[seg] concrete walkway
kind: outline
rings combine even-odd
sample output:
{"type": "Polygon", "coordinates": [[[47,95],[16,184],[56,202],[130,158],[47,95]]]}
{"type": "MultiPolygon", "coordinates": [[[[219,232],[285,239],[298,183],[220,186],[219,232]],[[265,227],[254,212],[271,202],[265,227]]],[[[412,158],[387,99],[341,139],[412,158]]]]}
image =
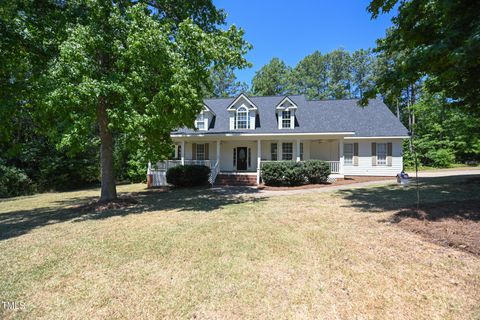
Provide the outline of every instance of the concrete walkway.
{"type": "MultiPolygon", "coordinates": [[[[351,189],[373,186],[397,185],[396,179],[392,178],[392,180],[377,180],[334,186],[328,186],[309,189],[275,190],[260,190],[256,187],[247,187],[249,186],[241,187],[237,186],[223,187],[216,187],[211,189],[215,194],[224,195],[251,196],[261,198],[266,197],[318,193],[331,192],[333,191],[351,189]]],[[[456,170],[448,169],[445,170],[419,171],[419,178],[428,177],[440,177],[466,175],[480,175],[480,169],[456,170]]],[[[407,172],[411,177],[415,177],[415,172],[407,172]]]]}

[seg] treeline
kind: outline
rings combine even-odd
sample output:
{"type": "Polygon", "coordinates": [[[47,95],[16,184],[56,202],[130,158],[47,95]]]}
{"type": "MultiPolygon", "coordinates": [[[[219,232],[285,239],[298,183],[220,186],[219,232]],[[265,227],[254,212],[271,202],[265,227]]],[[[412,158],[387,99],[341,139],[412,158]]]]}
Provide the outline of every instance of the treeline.
{"type": "MultiPolygon", "coordinates": [[[[50,137],[42,130],[33,125],[27,126],[32,123],[30,118],[15,119],[18,131],[11,141],[0,143],[0,197],[14,196],[54,190],[58,191],[69,190],[89,186],[98,186],[100,173],[98,165],[99,161],[98,140],[92,135],[91,139],[86,139],[80,147],[76,149],[60,147],[58,141],[50,137]]],[[[114,158],[116,178],[120,182],[140,182],[145,180],[145,164],[148,158],[140,151],[132,152],[126,141],[119,133],[114,148],[114,158]]]]}
{"type": "Polygon", "coordinates": [[[375,73],[375,57],[371,50],[358,50],[351,54],[343,49],[338,49],[325,54],[316,51],[305,57],[294,67],[287,66],[281,59],[274,58],[256,73],[252,81],[252,94],[260,95],[304,94],[310,99],[333,99],[360,98],[364,92],[372,86],[375,73]]]}
{"type": "Polygon", "coordinates": [[[260,68],[253,77],[250,88],[246,83],[238,81],[232,69],[212,69],[211,79],[213,83],[213,90],[206,93],[206,96],[217,97],[230,97],[242,92],[246,92],[252,95],[275,95],[304,94],[310,99],[333,99],[360,98],[365,91],[371,89],[374,83],[375,71],[377,67],[376,58],[371,49],[361,49],[351,53],[343,49],[338,49],[325,54],[316,51],[306,56],[294,67],[288,66],[280,58],[272,58],[270,62],[260,68]]]}

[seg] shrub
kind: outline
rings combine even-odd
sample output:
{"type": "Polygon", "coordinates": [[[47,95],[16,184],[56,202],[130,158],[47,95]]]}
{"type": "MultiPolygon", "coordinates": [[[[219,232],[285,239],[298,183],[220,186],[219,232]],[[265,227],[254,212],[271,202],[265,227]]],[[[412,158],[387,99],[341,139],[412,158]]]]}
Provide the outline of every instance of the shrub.
{"type": "Polygon", "coordinates": [[[35,191],[35,187],[31,179],[21,170],[15,167],[11,166],[7,166],[1,163],[0,164],[0,198],[5,197],[9,197],[30,194],[35,191]]]}
{"type": "Polygon", "coordinates": [[[168,169],[166,174],[167,182],[177,187],[189,187],[206,185],[208,183],[208,179],[210,175],[210,168],[206,166],[200,165],[186,165],[182,166],[180,165],[168,169]]]}
{"type": "Polygon", "coordinates": [[[432,166],[437,167],[449,167],[453,164],[455,160],[455,156],[453,152],[451,150],[447,149],[439,149],[437,150],[433,150],[427,153],[426,156],[429,160],[430,161],[432,166]]]}
{"type": "Polygon", "coordinates": [[[318,160],[309,160],[302,162],[286,161],[264,162],[261,171],[261,176],[264,183],[271,186],[296,186],[308,183],[322,183],[326,182],[330,172],[329,166],[326,162],[318,160]]]}
{"type": "Polygon", "coordinates": [[[324,161],[318,160],[309,160],[304,162],[304,169],[309,183],[323,183],[327,182],[327,179],[331,172],[330,173],[330,168],[328,164],[324,161]]]}
{"type": "Polygon", "coordinates": [[[280,186],[285,184],[284,173],[284,162],[263,162],[261,169],[261,177],[263,181],[266,185],[275,186],[280,186]]]}
{"type": "Polygon", "coordinates": [[[294,186],[303,184],[307,181],[304,173],[303,164],[299,162],[289,161],[279,161],[275,162],[267,162],[262,166],[261,175],[263,180],[266,185],[279,186],[294,186]]]}

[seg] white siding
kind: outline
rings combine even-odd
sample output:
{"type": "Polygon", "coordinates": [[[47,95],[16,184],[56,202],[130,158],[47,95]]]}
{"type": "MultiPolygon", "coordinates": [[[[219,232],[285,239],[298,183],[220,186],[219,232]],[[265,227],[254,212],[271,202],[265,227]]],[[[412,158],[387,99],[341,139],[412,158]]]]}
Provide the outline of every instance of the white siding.
{"type": "Polygon", "coordinates": [[[250,129],[254,130],[255,128],[256,112],[252,110],[252,111],[249,112],[250,119],[249,123],[250,125],[250,129]]]}
{"type": "Polygon", "coordinates": [[[311,145],[311,141],[305,140],[307,141],[303,141],[303,146],[304,160],[309,160],[311,159],[310,154],[311,145]]]}
{"type": "Polygon", "coordinates": [[[229,113],[230,125],[230,130],[234,130],[235,126],[235,113],[234,111],[230,111],[229,113]]]}
{"type": "Polygon", "coordinates": [[[396,174],[400,173],[403,167],[402,144],[402,139],[388,140],[353,140],[347,139],[344,143],[358,143],[359,151],[358,166],[348,165],[344,165],[344,175],[380,176],[396,176],[396,174]],[[380,166],[372,166],[371,147],[372,142],[383,143],[392,142],[392,166],[388,166],[384,165],[380,166]]]}
{"type": "Polygon", "coordinates": [[[314,140],[310,142],[310,159],[322,160],[329,161],[339,161],[339,141],[322,141],[314,140]]]}
{"type": "Polygon", "coordinates": [[[271,160],[271,143],[274,141],[270,141],[264,140],[265,141],[261,141],[261,160],[271,160]]]}

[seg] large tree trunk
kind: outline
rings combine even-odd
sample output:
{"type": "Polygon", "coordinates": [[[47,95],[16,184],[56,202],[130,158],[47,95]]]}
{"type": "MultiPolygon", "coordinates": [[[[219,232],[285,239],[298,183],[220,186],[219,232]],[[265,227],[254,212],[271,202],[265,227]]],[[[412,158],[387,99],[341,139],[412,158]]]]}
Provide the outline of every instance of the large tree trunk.
{"type": "Polygon", "coordinates": [[[99,126],[100,138],[101,142],[100,153],[101,177],[101,191],[100,202],[108,202],[116,199],[117,195],[115,182],[115,178],[113,162],[113,138],[108,126],[108,118],[105,99],[100,97],[100,99],[97,111],[97,117],[99,126]]]}

